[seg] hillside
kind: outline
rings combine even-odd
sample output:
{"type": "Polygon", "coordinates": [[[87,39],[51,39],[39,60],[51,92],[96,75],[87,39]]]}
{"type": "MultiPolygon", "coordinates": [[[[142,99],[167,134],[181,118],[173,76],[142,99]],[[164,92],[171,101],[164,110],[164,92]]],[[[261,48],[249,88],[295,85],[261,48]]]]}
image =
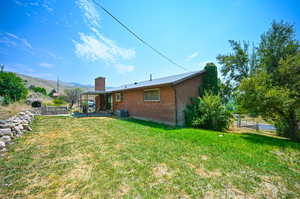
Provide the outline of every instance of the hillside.
{"type": "MultiPolygon", "coordinates": [[[[16,74],[24,80],[26,81],[27,86],[33,85],[45,88],[49,93],[54,87],[56,90],[57,84],[57,82],[56,81],[43,79],[22,74],[16,74]]],[[[60,81],[59,84],[60,88],[60,92],[64,91],[66,89],[77,88],[81,88],[84,90],[93,90],[94,88],[93,86],[89,85],[84,85],[77,83],[72,83],[64,82],[60,81]]]]}

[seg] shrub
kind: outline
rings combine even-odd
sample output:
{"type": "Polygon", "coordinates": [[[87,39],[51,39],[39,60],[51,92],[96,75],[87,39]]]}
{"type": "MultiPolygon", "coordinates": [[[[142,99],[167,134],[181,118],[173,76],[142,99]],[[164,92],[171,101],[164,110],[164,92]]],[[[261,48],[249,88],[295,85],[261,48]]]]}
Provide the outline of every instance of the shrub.
{"type": "Polygon", "coordinates": [[[0,72],[0,96],[4,97],[4,102],[2,103],[8,104],[12,102],[18,101],[27,97],[28,91],[25,86],[24,81],[14,73],[10,72],[0,72]]]}
{"type": "Polygon", "coordinates": [[[82,106],[83,113],[88,113],[88,109],[89,107],[87,102],[84,102],[82,106]]]}
{"type": "Polygon", "coordinates": [[[31,90],[37,93],[40,93],[44,95],[47,95],[47,92],[45,88],[40,87],[32,85],[28,88],[31,90]]]}
{"type": "Polygon", "coordinates": [[[56,105],[60,105],[65,104],[65,101],[61,100],[63,99],[57,98],[53,100],[53,104],[56,105]]]}
{"type": "Polygon", "coordinates": [[[192,102],[191,105],[188,105],[185,111],[186,125],[191,127],[209,129],[213,130],[222,131],[228,128],[231,122],[232,115],[230,110],[226,106],[222,104],[220,96],[211,94],[212,93],[205,92],[204,97],[192,98],[192,102]]]}

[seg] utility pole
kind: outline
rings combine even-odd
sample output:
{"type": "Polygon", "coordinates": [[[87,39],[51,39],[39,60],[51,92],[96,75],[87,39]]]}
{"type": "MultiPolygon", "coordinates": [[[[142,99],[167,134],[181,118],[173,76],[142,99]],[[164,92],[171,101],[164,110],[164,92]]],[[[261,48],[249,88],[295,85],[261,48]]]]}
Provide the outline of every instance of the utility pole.
{"type": "Polygon", "coordinates": [[[4,70],[4,64],[0,64],[1,72],[5,71],[4,70]]]}
{"type": "Polygon", "coordinates": [[[57,77],[57,93],[59,93],[59,77],[57,77]]]}

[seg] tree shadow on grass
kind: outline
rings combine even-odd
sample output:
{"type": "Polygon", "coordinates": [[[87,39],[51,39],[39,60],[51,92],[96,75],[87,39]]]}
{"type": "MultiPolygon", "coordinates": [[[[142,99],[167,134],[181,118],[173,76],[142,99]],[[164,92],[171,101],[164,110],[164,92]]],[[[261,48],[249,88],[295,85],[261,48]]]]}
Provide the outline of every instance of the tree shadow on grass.
{"type": "MultiPolygon", "coordinates": [[[[262,135],[254,133],[247,133],[241,134],[227,133],[214,131],[210,130],[200,129],[192,129],[195,130],[199,130],[199,133],[198,133],[194,131],[190,134],[188,135],[184,135],[180,133],[182,135],[177,135],[181,137],[180,139],[187,139],[195,141],[198,140],[197,137],[202,136],[200,130],[204,130],[208,132],[220,134],[230,134],[233,136],[239,136],[243,139],[254,144],[264,145],[277,146],[284,149],[285,148],[291,148],[296,149],[300,151],[300,143],[294,142],[290,140],[282,138],[269,136],[267,135],[262,135]]],[[[120,119],[131,123],[139,124],[144,126],[168,131],[173,130],[187,129],[189,128],[181,127],[171,126],[154,122],[141,120],[131,118],[128,118],[124,119],[120,119]]]]}
{"type": "Polygon", "coordinates": [[[141,125],[153,128],[161,129],[166,130],[170,130],[181,129],[184,127],[172,126],[160,123],[149,121],[142,120],[131,118],[115,118],[118,119],[123,120],[131,123],[135,123],[141,125]]]}
{"type": "Polygon", "coordinates": [[[254,133],[246,133],[241,135],[241,138],[245,139],[246,141],[251,142],[256,144],[265,145],[277,146],[281,148],[289,148],[298,149],[300,152],[300,143],[295,142],[287,139],[281,138],[272,137],[267,135],[261,135],[254,133]]]}

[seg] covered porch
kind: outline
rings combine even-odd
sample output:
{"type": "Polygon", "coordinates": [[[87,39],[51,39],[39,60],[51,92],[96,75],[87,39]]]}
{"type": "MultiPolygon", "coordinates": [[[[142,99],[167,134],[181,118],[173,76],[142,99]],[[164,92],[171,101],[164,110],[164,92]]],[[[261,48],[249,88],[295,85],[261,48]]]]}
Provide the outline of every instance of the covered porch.
{"type": "Polygon", "coordinates": [[[88,113],[86,114],[97,113],[109,114],[113,113],[113,100],[112,93],[104,91],[86,91],[88,92],[81,93],[80,96],[79,105],[81,114],[82,113],[88,113]]]}

